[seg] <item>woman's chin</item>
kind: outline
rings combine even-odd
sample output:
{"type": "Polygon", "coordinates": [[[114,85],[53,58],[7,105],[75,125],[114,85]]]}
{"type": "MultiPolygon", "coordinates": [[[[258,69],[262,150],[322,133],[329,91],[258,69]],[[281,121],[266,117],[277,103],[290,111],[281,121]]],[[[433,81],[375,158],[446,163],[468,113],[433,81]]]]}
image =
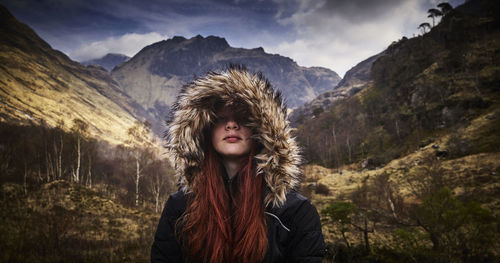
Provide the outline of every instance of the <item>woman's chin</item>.
{"type": "Polygon", "coordinates": [[[248,156],[248,152],[242,151],[226,151],[228,152],[224,152],[220,153],[223,158],[226,159],[230,159],[235,160],[243,158],[247,156],[248,156]]]}

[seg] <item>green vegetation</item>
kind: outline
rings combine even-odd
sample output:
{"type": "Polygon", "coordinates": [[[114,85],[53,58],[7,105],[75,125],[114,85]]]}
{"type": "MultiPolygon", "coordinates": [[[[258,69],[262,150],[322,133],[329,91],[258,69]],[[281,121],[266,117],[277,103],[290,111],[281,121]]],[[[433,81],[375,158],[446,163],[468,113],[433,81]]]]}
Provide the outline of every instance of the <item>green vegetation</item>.
{"type": "Polygon", "coordinates": [[[350,244],[345,235],[349,231],[349,227],[352,222],[352,218],[357,208],[357,206],[349,202],[339,201],[330,203],[327,207],[322,210],[322,214],[326,215],[329,222],[338,225],[339,232],[344,240],[345,244],[348,248],[351,248],[350,244]]]}
{"type": "Polygon", "coordinates": [[[483,208],[476,202],[462,202],[453,197],[449,188],[442,188],[437,191],[432,193],[423,200],[423,203],[414,209],[414,217],[419,227],[425,231],[429,241],[432,243],[432,251],[428,252],[436,259],[449,262],[484,262],[491,261],[493,257],[492,249],[497,241],[498,231],[498,220],[495,218],[490,210],[483,208]]]}
{"type": "Polygon", "coordinates": [[[409,260],[418,262],[424,259],[434,262],[495,262],[494,250],[498,247],[497,239],[499,232],[497,219],[490,210],[484,208],[475,202],[463,202],[452,196],[451,191],[447,188],[442,188],[425,198],[422,204],[412,209],[413,217],[417,226],[412,228],[407,227],[395,230],[393,234],[394,245],[401,256],[409,260]]]}
{"type": "Polygon", "coordinates": [[[474,201],[465,201],[466,194],[462,195],[462,199],[455,196],[448,186],[454,187],[457,175],[447,175],[441,162],[434,160],[428,160],[417,169],[405,172],[404,180],[410,193],[403,195],[399,188],[405,185],[391,182],[389,174],[383,173],[371,180],[366,180],[345,200],[330,200],[321,211],[325,232],[330,238],[328,260],[335,262],[495,262],[498,258],[497,250],[500,245],[498,241],[500,230],[497,217],[493,212],[474,201]]]}

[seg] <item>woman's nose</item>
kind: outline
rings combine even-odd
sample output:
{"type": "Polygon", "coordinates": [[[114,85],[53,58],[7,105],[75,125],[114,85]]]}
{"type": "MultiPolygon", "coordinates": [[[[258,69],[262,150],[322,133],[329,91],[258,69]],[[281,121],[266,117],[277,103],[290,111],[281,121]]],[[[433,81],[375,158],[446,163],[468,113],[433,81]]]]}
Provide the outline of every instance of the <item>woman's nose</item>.
{"type": "Polygon", "coordinates": [[[235,129],[239,129],[239,126],[237,122],[233,120],[228,120],[226,124],[226,129],[228,130],[235,129]]]}

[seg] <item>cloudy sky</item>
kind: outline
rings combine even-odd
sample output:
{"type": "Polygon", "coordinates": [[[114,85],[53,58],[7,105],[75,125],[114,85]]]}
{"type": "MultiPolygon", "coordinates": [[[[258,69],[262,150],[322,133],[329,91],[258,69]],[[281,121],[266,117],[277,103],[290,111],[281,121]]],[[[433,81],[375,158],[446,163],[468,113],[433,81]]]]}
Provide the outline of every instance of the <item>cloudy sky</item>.
{"type": "MultiPolygon", "coordinates": [[[[175,36],[190,38],[199,34],[205,37],[211,35],[224,37],[232,47],[252,48],[263,47],[266,52],[290,57],[302,66],[320,66],[329,68],[335,71],[341,76],[348,70],[363,60],[384,50],[390,43],[403,37],[412,37],[420,33],[417,27],[423,22],[433,23],[427,16],[427,10],[435,6],[443,0],[258,0],[251,1],[243,0],[141,0],[0,0],[0,4],[6,6],[17,18],[31,27],[54,48],[65,53],[75,60],[82,61],[103,56],[107,53],[120,53],[132,56],[145,46],[175,36]]],[[[450,0],[449,3],[454,7],[464,2],[464,0],[450,0]]]]}

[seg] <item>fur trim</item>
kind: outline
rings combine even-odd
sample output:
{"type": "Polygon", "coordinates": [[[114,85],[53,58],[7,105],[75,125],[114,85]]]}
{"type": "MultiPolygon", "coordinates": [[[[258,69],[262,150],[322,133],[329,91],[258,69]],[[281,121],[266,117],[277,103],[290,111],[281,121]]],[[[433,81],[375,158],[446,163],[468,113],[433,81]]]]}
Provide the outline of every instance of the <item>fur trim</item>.
{"type": "Polygon", "coordinates": [[[177,101],[172,108],[172,117],[166,134],[167,142],[166,147],[172,155],[179,184],[185,192],[190,192],[194,177],[199,173],[199,166],[204,158],[204,154],[201,145],[205,138],[204,130],[215,117],[213,106],[218,99],[222,99],[228,102],[237,101],[247,104],[250,112],[249,125],[255,130],[254,139],[263,146],[261,151],[255,156],[257,163],[257,172],[266,174],[264,178],[269,190],[264,199],[265,206],[281,207],[286,200],[286,194],[298,185],[301,172],[299,166],[301,162],[298,145],[291,136],[291,130],[287,117],[286,107],[279,92],[275,92],[269,83],[261,74],[255,75],[240,67],[232,67],[220,73],[210,73],[204,77],[198,78],[183,87],[177,101]]]}

